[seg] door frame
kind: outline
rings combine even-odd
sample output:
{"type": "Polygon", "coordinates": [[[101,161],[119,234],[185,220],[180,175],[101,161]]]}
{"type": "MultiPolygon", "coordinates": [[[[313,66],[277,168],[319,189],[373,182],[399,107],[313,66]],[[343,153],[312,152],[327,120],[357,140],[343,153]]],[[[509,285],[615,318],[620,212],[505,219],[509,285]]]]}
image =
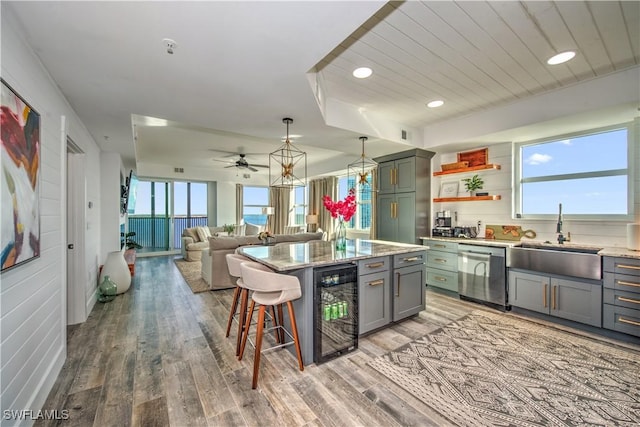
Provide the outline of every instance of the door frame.
{"type": "Polygon", "coordinates": [[[85,154],[67,134],[66,139],[66,226],[66,237],[65,250],[67,257],[66,285],[67,301],[67,325],[77,324],[86,321],[90,308],[93,304],[93,292],[88,296],[86,280],[85,244],[86,204],[85,154]],[[68,248],[72,243],[73,249],[68,248]]]}

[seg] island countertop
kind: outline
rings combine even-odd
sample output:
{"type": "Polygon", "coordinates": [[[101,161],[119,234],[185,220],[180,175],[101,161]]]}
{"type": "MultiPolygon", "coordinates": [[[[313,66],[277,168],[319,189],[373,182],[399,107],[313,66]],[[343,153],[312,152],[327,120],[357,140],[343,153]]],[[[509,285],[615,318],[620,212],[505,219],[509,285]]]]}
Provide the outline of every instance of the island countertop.
{"type": "Polygon", "coordinates": [[[357,260],[426,250],[426,246],[376,240],[353,239],[355,240],[347,240],[347,251],[336,251],[334,242],[317,240],[297,243],[284,243],[271,246],[246,246],[238,248],[238,253],[263,264],[276,271],[282,272],[310,267],[345,263],[357,260]]]}

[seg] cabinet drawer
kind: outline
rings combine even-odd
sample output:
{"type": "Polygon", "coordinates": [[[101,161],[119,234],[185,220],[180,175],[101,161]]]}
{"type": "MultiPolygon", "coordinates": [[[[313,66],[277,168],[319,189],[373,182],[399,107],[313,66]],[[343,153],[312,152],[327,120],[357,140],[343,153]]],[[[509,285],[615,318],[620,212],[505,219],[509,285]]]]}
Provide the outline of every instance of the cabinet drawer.
{"type": "Polygon", "coordinates": [[[415,252],[404,254],[394,255],[394,260],[393,262],[394,268],[405,267],[415,265],[424,264],[426,256],[426,251],[418,251],[420,252],[415,252]]]}
{"type": "Polygon", "coordinates": [[[604,257],[603,262],[603,267],[604,271],[608,272],[617,273],[635,276],[640,276],[640,259],[627,258],[621,257],[604,257]]]}
{"type": "Polygon", "coordinates": [[[379,257],[377,258],[372,258],[358,261],[358,271],[359,275],[363,275],[377,272],[389,270],[389,257],[379,257]]]}
{"type": "Polygon", "coordinates": [[[458,276],[457,272],[450,272],[434,269],[427,267],[427,277],[426,281],[427,285],[444,289],[451,291],[458,292],[458,276]]]}
{"type": "Polygon", "coordinates": [[[423,243],[426,247],[427,245],[431,250],[447,252],[457,253],[458,243],[454,242],[449,242],[437,240],[424,240],[423,243]]]}
{"type": "Polygon", "coordinates": [[[640,294],[622,291],[623,290],[605,288],[603,294],[603,303],[608,304],[624,307],[640,310],[640,294]]]}
{"type": "Polygon", "coordinates": [[[604,286],[608,288],[640,293],[640,277],[636,276],[620,274],[610,273],[604,273],[604,286]]]}
{"type": "Polygon", "coordinates": [[[621,332],[640,337],[640,310],[636,310],[607,304],[603,304],[603,327],[609,329],[621,332]]]}
{"type": "Polygon", "coordinates": [[[458,270],[458,257],[457,253],[452,253],[429,250],[427,253],[426,263],[428,268],[429,267],[450,271],[455,272],[459,271],[458,270]]]}

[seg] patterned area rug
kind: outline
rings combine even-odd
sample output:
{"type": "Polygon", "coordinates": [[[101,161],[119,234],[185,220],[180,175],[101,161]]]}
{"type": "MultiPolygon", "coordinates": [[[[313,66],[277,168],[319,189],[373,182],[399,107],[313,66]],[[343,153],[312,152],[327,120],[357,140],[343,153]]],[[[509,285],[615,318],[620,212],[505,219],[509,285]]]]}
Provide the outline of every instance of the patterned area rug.
{"type": "Polygon", "coordinates": [[[530,426],[555,425],[566,426],[604,425],[637,426],[640,422],[640,352],[502,314],[476,311],[438,330],[370,362],[371,366],[455,424],[462,426],[530,426]]]}
{"type": "Polygon", "coordinates": [[[194,294],[207,291],[209,290],[209,286],[204,280],[201,275],[201,262],[189,262],[179,258],[175,258],[174,262],[188,285],[194,294]]]}

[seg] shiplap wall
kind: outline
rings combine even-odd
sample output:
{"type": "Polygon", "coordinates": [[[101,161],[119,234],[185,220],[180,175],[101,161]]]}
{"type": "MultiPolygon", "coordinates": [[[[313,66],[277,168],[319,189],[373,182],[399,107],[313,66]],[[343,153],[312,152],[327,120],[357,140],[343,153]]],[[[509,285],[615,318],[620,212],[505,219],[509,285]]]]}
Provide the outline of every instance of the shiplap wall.
{"type": "MultiPolygon", "coordinates": [[[[60,409],[42,407],[64,361],[66,354],[66,203],[65,172],[66,144],[62,127],[64,115],[68,134],[85,153],[86,171],[99,170],[99,149],[34,53],[21,36],[20,26],[10,12],[2,6],[1,23],[2,76],[41,116],[41,166],[40,183],[41,235],[41,254],[38,258],[1,274],[0,282],[0,408],[17,410],[60,409]]],[[[100,211],[100,200],[93,200],[94,207],[87,211],[87,240],[85,256],[88,264],[86,282],[86,289],[95,288],[97,251],[100,235],[99,227],[100,211]]],[[[97,194],[100,190],[99,176],[88,174],[84,185],[88,194],[97,194]]],[[[6,420],[2,417],[1,425],[32,425],[32,420],[6,420]]]]}
{"type": "MultiPolygon", "coordinates": [[[[432,217],[435,218],[435,211],[449,210],[457,213],[457,226],[476,226],[479,220],[482,224],[480,232],[483,237],[486,224],[503,225],[519,225],[524,229],[533,229],[537,234],[536,240],[557,242],[556,220],[525,220],[512,219],[512,143],[499,143],[488,146],[488,163],[500,164],[502,169],[437,176],[432,179],[432,193],[434,197],[439,194],[441,182],[459,181],[459,196],[465,195],[462,179],[472,177],[476,172],[485,182],[483,190],[493,194],[501,195],[501,200],[464,202],[432,203],[432,217]]],[[[572,221],[565,218],[563,225],[564,232],[570,232],[572,243],[626,247],[626,224],[632,221],[572,221]]],[[[640,174],[638,170],[640,163],[640,150],[635,151],[635,169],[631,172],[634,176],[635,206],[636,217],[635,222],[639,222],[640,208],[640,174]]],[[[456,152],[451,153],[440,153],[433,157],[432,170],[437,171],[441,170],[440,164],[456,162],[456,152]]]]}

